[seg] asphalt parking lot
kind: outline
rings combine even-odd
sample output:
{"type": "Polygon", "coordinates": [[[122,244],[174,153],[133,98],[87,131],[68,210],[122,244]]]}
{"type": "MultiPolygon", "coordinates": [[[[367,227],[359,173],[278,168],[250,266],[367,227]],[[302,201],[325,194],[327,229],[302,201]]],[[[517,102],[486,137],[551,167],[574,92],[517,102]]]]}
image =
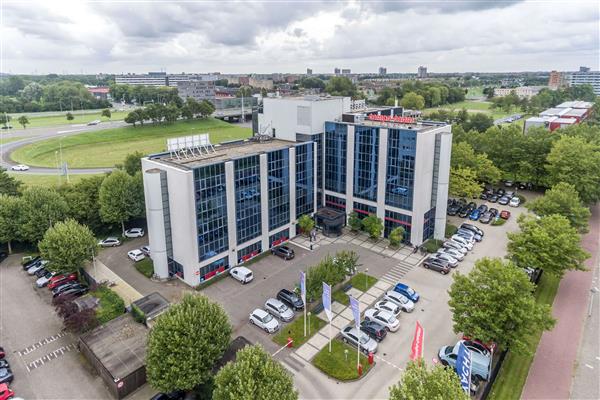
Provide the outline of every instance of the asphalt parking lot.
{"type": "Polygon", "coordinates": [[[29,399],[103,399],[111,398],[100,377],[89,369],[75,347],[76,341],[73,336],[62,331],[62,323],[51,304],[51,295],[47,288],[38,289],[34,287],[35,278],[28,275],[20,266],[20,258],[12,255],[0,265],[0,345],[4,347],[15,378],[11,386],[18,397],[29,399]]]}

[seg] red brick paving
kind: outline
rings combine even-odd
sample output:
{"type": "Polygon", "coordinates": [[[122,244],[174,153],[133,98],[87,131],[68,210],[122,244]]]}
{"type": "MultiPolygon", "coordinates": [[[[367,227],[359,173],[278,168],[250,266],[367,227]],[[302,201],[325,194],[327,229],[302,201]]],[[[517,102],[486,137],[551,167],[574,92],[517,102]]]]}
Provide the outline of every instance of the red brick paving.
{"type": "MultiPolygon", "coordinates": [[[[522,394],[522,399],[569,399],[570,395],[571,382],[579,344],[587,311],[590,290],[592,285],[592,271],[570,271],[565,274],[560,284],[553,306],[553,315],[558,320],[552,331],[543,333],[522,394]]],[[[592,207],[592,217],[590,221],[590,232],[584,236],[582,241],[583,247],[593,256],[584,263],[589,268],[598,264],[598,248],[600,233],[600,205],[592,207]]]]}

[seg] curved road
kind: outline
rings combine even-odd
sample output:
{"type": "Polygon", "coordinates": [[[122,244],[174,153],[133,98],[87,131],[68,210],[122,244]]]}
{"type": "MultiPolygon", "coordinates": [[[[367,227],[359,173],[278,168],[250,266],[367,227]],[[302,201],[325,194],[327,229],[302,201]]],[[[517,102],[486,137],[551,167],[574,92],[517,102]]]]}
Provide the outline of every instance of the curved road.
{"type": "MultiPolygon", "coordinates": [[[[6,139],[17,137],[21,139],[0,145],[0,166],[10,171],[11,166],[18,164],[10,158],[10,154],[18,148],[36,142],[54,138],[76,135],[86,132],[120,127],[128,125],[123,121],[110,121],[90,126],[83,124],[65,125],[61,126],[33,128],[9,132],[2,131],[1,136],[6,139]]],[[[57,168],[37,167],[30,166],[29,171],[11,171],[16,174],[23,174],[34,173],[39,174],[43,173],[48,174],[58,174],[57,168]]],[[[73,169],[69,168],[69,174],[90,174],[108,172],[114,168],[77,168],[73,169]]]]}

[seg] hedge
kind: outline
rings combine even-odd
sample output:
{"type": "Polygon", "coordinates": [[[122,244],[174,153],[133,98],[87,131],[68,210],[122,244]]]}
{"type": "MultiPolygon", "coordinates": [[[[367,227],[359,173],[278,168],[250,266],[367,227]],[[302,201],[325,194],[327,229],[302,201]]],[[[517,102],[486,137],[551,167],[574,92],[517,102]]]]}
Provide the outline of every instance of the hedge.
{"type": "Polygon", "coordinates": [[[123,299],[116,293],[104,286],[98,286],[98,288],[91,293],[92,296],[97,297],[100,301],[99,305],[96,309],[96,316],[100,324],[103,324],[121,315],[125,312],[125,305],[123,299]]]}

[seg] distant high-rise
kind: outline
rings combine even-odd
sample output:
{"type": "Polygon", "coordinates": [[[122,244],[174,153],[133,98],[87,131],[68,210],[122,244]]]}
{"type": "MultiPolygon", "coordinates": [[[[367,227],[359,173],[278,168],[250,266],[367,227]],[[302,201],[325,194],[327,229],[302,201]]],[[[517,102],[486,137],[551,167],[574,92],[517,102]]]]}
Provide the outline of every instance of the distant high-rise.
{"type": "Polygon", "coordinates": [[[309,68],[307,68],[306,73],[306,75],[311,75],[313,74],[313,70],[309,68]]]}
{"type": "Polygon", "coordinates": [[[579,68],[579,72],[590,72],[590,68],[589,67],[581,66],[579,68]]]}
{"type": "Polygon", "coordinates": [[[387,68],[385,67],[379,67],[379,75],[386,75],[387,73],[387,68]]]}
{"type": "Polygon", "coordinates": [[[418,67],[418,72],[417,77],[420,79],[427,78],[428,73],[427,72],[427,67],[421,66],[418,67]]]}
{"type": "Polygon", "coordinates": [[[564,81],[563,74],[560,72],[556,71],[552,71],[551,70],[549,79],[548,86],[550,89],[555,90],[559,88],[560,87],[564,86],[564,81]]]}
{"type": "Polygon", "coordinates": [[[590,71],[588,67],[586,71],[581,71],[581,67],[579,72],[575,72],[570,75],[569,83],[571,86],[584,85],[591,85],[596,95],[600,95],[600,71],[590,71]]]}
{"type": "Polygon", "coordinates": [[[339,75],[340,73],[340,68],[336,68],[338,67],[334,68],[334,73],[335,75],[339,75]]]}
{"type": "Polygon", "coordinates": [[[341,71],[342,75],[346,75],[351,74],[351,69],[342,69],[341,71]]]}

